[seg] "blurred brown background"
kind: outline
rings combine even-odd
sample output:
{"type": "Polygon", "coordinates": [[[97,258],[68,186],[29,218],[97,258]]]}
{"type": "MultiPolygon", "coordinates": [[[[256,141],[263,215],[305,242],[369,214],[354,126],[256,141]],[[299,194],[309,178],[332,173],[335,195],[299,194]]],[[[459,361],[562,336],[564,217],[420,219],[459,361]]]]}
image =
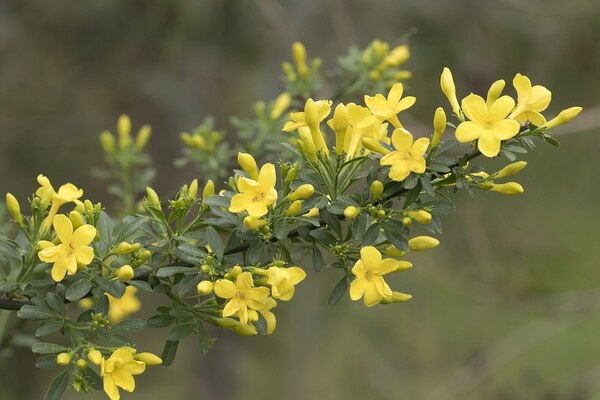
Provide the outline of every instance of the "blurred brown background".
{"type": "MultiPolygon", "coordinates": [[[[311,56],[320,56],[328,66],[351,45],[366,46],[374,37],[392,42],[411,31],[412,58],[406,66],[415,73],[407,88],[419,101],[411,110],[413,131],[427,135],[434,108],[446,104],[437,84],[443,66],[452,67],[460,94],[484,93],[491,82],[501,77],[509,82],[520,71],[554,92],[549,115],[575,104],[586,109],[576,122],[556,132],[563,145],[559,151],[546,145],[525,159],[531,163],[517,178],[527,188],[524,196],[507,198],[489,193],[459,196],[457,214],[447,218],[440,248],[411,258],[416,268],[393,278],[392,287],[415,295],[413,302],[366,309],[347,300],[329,309],[325,300],[338,277],[332,270],[312,275],[300,287],[293,302],[277,306],[278,328],[272,337],[242,338],[219,332],[216,347],[206,356],[200,355],[193,340],[183,343],[176,363],[170,368],[154,368],[136,379],[139,388],[128,399],[403,399],[600,399],[600,264],[598,252],[600,187],[595,176],[599,146],[600,5],[594,0],[407,1],[277,0],[131,1],[51,1],[4,0],[0,4],[0,192],[10,191],[22,199],[36,188],[35,177],[41,171],[57,183],[71,181],[84,187],[89,197],[111,204],[102,182],[90,176],[90,169],[103,163],[96,136],[103,129],[113,130],[118,114],[129,113],[136,128],[148,122],[155,131],[149,147],[159,171],[154,187],[165,193],[196,176],[193,169],[177,170],[171,161],[180,154],[179,132],[195,127],[208,113],[215,116],[220,127],[228,128],[229,115],[250,116],[254,100],[274,98],[282,89],[276,77],[294,39],[304,42],[311,56]]],[[[0,360],[1,399],[40,399],[50,381],[47,371],[33,369],[34,357],[24,348],[11,360],[0,360]]],[[[160,353],[165,331],[151,331],[140,340],[140,347],[160,353]]],[[[87,399],[104,399],[104,394],[94,393],[87,399]]],[[[69,392],[64,399],[81,398],[69,392]]]]}

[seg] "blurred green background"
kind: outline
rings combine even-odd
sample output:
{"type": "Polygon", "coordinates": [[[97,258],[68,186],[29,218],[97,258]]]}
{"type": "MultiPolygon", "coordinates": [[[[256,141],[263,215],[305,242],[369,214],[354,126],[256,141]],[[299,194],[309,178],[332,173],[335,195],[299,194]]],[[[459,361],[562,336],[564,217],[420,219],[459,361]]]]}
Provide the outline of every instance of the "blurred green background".
{"type": "MultiPolygon", "coordinates": [[[[169,368],[153,368],[136,379],[139,388],[128,399],[403,399],[600,399],[600,260],[598,255],[600,186],[592,176],[598,161],[599,136],[600,6],[596,0],[399,1],[329,0],[77,1],[3,0],[0,9],[0,192],[10,191],[22,199],[36,188],[35,175],[43,172],[56,183],[70,181],[86,188],[86,197],[111,204],[102,182],[90,176],[90,169],[103,164],[96,136],[103,129],[112,129],[120,112],[131,115],[135,128],[149,122],[155,131],[149,147],[159,172],[154,186],[163,194],[196,177],[193,169],[176,169],[171,162],[180,154],[179,132],[195,127],[208,113],[215,116],[219,126],[227,129],[229,115],[251,116],[254,100],[274,98],[283,89],[276,78],[294,40],[304,41],[310,56],[320,56],[329,66],[352,45],[365,47],[374,37],[393,42],[409,32],[412,56],[406,67],[415,73],[406,88],[419,99],[407,124],[416,134],[428,134],[433,111],[439,104],[448,109],[437,82],[443,66],[452,67],[460,95],[485,91],[491,82],[502,77],[509,82],[516,72],[525,73],[554,92],[549,116],[572,104],[585,107],[577,122],[555,131],[564,146],[558,150],[545,145],[526,159],[531,165],[517,177],[526,186],[526,195],[508,198],[486,192],[459,196],[457,214],[446,218],[442,245],[434,251],[410,257],[416,268],[392,278],[393,288],[415,295],[409,304],[370,308],[345,300],[333,309],[326,306],[328,294],[339,277],[333,270],[311,275],[300,287],[293,302],[277,307],[278,327],[273,336],[246,338],[219,332],[216,347],[203,357],[192,340],[183,343],[175,364],[169,368]]],[[[18,349],[14,358],[0,360],[0,399],[41,399],[51,379],[47,371],[33,369],[34,359],[28,349],[18,349]]],[[[138,339],[141,348],[160,353],[165,332],[153,330],[138,339]]],[[[88,400],[106,398],[100,392],[87,396],[88,400]]],[[[81,398],[70,391],[64,399],[81,398]]]]}

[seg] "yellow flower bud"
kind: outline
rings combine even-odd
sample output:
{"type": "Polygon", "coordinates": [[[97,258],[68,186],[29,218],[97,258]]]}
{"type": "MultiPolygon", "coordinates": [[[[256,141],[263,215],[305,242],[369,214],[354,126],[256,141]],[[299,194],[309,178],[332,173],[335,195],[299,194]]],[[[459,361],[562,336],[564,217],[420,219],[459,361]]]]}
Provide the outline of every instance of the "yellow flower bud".
{"type": "Polygon", "coordinates": [[[197,292],[199,296],[205,296],[211,294],[213,290],[213,282],[206,280],[199,282],[197,286],[197,292]]]}
{"type": "Polygon", "coordinates": [[[340,103],[335,107],[333,118],[327,122],[329,127],[334,130],[336,137],[336,141],[335,150],[338,155],[343,153],[344,149],[344,145],[346,132],[348,127],[347,115],[347,111],[345,105],[340,103]]]}
{"type": "Polygon", "coordinates": [[[440,80],[440,85],[442,91],[449,101],[454,112],[460,119],[461,116],[460,108],[456,94],[456,90],[451,71],[446,67],[443,70],[440,80]]]}
{"type": "Polygon", "coordinates": [[[238,163],[243,170],[249,175],[252,180],[258,180],[258,171],[257,164],[253,156],[247,153],[238,152],[238,163]]]}
{"type": "Polygon", "coordinates": [[[17,224],[22,225],[23,223],[23,217],[21,213],[19,201],[10,193],[6,193],[6,205],[9,212],[17,224]]]}
{"type": "Polygon", "coordinates": [[[147,198],[150,204],[154,207],[159,208],[161,207],[159,198],[156,192],[150,187],[146,187],[147,198]]]}
{"type": "Polygon", "coordinates": [[[214,182],[213,181],[209,179],[206,184],[203,190],[202,198],[205,199],[215,194],[215,190],[214,182]]]}
{"type": "Polygon", "coordinates": [[[496,179],[502,178],[514,175],[521,171],[527,164],[527,162],[523,161],[519,161],[510,164],[506,166],[499,171],[495,174],[494,174],[493,178],[496,179]]]}
{"type": "Polygon", "coordinates": [[[500,96],[505,86],[505,81],[501,79],[502,80],[498,80],[493,83],[488,91],[487,96],[486,103],[489,108],[493,102],[494,103],[500,96]]]}
{"type": "Polygon", "coordinates": [[[117,271],[117,277],[120,281],[125,282],[130,281],[134,276],[134,272],[133,268],[129,265],[122,265],[117,271]]]}
{"type": "Polygon", "coordinates": [[[150,258],[152,254],[151,251],[146,249],[147,250],[142,251],[140,255],[140,257],[142,261],[146,261],[150,258]]]}
{"type": "Polygon", "coordinates": [[[398,268],[392,272],[401,272],[405,271],[409,269],[413,266],[411,262],[403,260],[398,260],[397,262],[398,268]]]}
{"type": "Polygon", "coordinates": [[[357,207],[353,206],[347,206],[343,212],[343,213],[346,219],[350,220],[354,220],[360,214],[360,210],[357,207]]]}
{"type": "Polygon", "coordinates": [[[318,217],[319,215],[319,209],[316,207],[312,207],[307,213],[303,214],[303,216],[309,218],[314,217],[318,217]]]}
{"type": "Polygon", "coordinates": [[[390,153],[391,151],[382,146],[380,142],[372,138],[363,137],[362,139],[362,143],[364,147],[371,151],[379,154],[386,155],[390,153]]]}
{"type": "Polygon", "coordinates": [[[233,266],[229,272],[229,273],[232,278],[235,278],[240,275],[243,271],[241,267],[242,266],[236,265],[234,267],[233,266]]]}
{"type": "Polygon", "coordinates": [[[131,131],[131,122],[130,117],[124,114],[119,117],[117,124],[117,130],[119,138],[119,145],[121,149],[127,148],[131,143],[131,139],[130,135],[131,131]]]}
{"type": "Polygon", "coordinates": [[[283,62],[282,65],[282,69],[288,81],[292,82],[296,80],[296,74],[294,73],[292,65],[288,62],[283,62]]]}
{"type": "Polygon", "coordinates": [[[411,251],[419,251],[431,249],[438,246],[440,243],[438,239],[432,237],[426,236],[419,236],[412,238],[408,241],[409,247],[411,251]]]}
{"type": "Polygon", "coordinates": [[[519,183],[515,182],[506,182],[508,183],[495,184],[489,189],[490,191],[507,195],[513,195],[520,194],[524,192],[524,188],[519,183]]]}
{"type": "Polygon", "coordinates": [[[193,198],[195,198],[197,194],[198,190],[198,183],[197,179],[194,179],[190,184],[188,191],[188,195],[193,198]]]}
{"type": "Polygon", "coordinates": [[[232,318],[218,318],[217,322],[221,327],[235,331],[235,332],[244,336],[250,336],[258,334],[256,330],[252,325],[246,324],[247,325],[242,324],[238,321],[232,318]]]}
{"type": "Polygon", "coordinates": [[[128,254],[132,252],[132,245],[126,242],[122,242],[118,244],[114,251],[114,254],[121,255],[128,254]]]}
{"type": "Polygon", "coordinates": [[[308,68],[306,62],[306,50],[303,44],[299,42],[294,42],[292,46],[292,54],[298,71],[298,75],[303,78],[306,78],[308,75],[308,68]]]}
{"type": "Polygon", "coordinates": [[[313,185],[309,184],[304,184],[300,186],[299,186],[296,190],[287,196],[290,201],[294,201],[298,199],[307,199],[311,197],[314,193],[314,189],[313,185]]]}
{"type": "Polygon", "coordinates": [[[71,357],[69,354],[65,353],[61,353],[57,355],[56,361],[57,365],[61,366],[65,366],[69,364],[71,359],[71,357]]]}
{"type": "Polygon", "coordinates": [[[395,72],[394,72],[393,76],[396,81],[400,81],[410,79],[412,76],[412,72],[407,70],[400,70],[395,72]]]}
{"type": "Polygon", "coordinates": [[[410,55],[409,45],[401,45],[392,49],[388,55],[385,58],[383,62],[384,66],[389,67],[395,67],[405,62],[409,59],[410,55]]]}
{"type": "Polygon", "coordinates": [[[265,220],[256,217],[248,216],[246,217],[245,217],[243,222],[245,227],[250,230],[251,230],[255,231],[259,229],[267,223],[265,220]]]}
{"type": "Polygon", "coordinates": [[[547,129],[551,129],[555,127],[569,122],[576,117],[577,117],[582,110],[582,107],[571,107],[560,112],[558,116],[544,124],[543,127],[547,129]]]}
{"type": "Polygon", "coordinates": [[[90,352],[88,354],[88,361],[89,359],[92,363],[93,364],[100,365],[101,362],[102,364],[102,353],[101,353],[97,350],[90,350],[90,352]]]}
{"type": "Polygon", "coordinates": [[[114,152],[115,144],[115,140],[113,136],[110,132],[106,131],[103,131],[100,135],[99,137],[100,143],[105,152],[110,153],[114,152]]]}
{"type": "Polygon", "coordinates": [[[409,217],[405,217],[401,219],[401,222],[404,226],[409,227],[412,225],[412,219],[409,217]]]}
{"type": "Polygon", "coordinates": [[[432,215],[428,212],[424,210],[419,210],[415,211],[407,211],[406,215],[421,224],[428,224],[430,223],[432,219],[432,215]]]}
{"type": "Polygon", "coordinates": [[[400,303],[405,302],[411,299],[412,299],[412,295],[399,292],[393,292],[393,302],[396,303],[400,303]]]}
{"type": "Polygon", "coordinates": [[[302,200],[296,200],[292,202],[292,203],[286,211],[286,215],[289,216],[294,216],[298,214],[302,206],[302,200]]]}
{"type": "Polygon", "coordinates": [[[192,147],[199,150],[204,150],[207,148],[206,144],[206,140],[201,136],[197,134],[196,134],[191,137],[192,141],[192,147]]]}
{"type": "Polygon", "coordinates": [[[392,245],[388,245],[384,250],[383,253],[388,256],[393,257],[400,257],[404,256],[405,252],[399,249],[392,245]]]}
{"type": "Polygon", "coordinates": [[[144,363],[148,366],[154,366],[162,364],[162,359],[159,357],[151,353],[147,352],[143,352],[135,355],[135,359],[144,363]]]}
{"type": "Polygon", "coordinates": [[[377,180],[376,180],[371,184],[370,189],[373,195],[374,200],[378,200],[381,196],[383,192],[384,188],[384,187],[383,183],[377,180]]]}
{"type": "Polygon", "coordinates": [[[76,364],[77,368],[81,370],[85,370],[88,366],[88,364],[86,360],[84,359],[79,359],[76,364]]]}
{"type": "Polygon", "coordinates": [[[442,107],[438,107],[435,112],[434,117],[433,123],[434,127],[434,132],[431,143],[431,147],[437,147],[442,136],[445,130],[447,122],[447,118],[445,113],[442,107]]]}
{"type": "Polygon", "coordinates": [[[69,219],[73,225],[73,229],[76,229],[80,227],[85,224],[82,214],[77,211],[74,210],[69,213],[69,219]]]}
{"type": "Polygon", "coordinates": [[[270,117],[273,121],[274,120],[278,119],[282,114],[289,106],[291,102],[291,95],[287,92],[282,92],[275,100],[273,106],[271,110],[270,117]]]}
{"type": "Polygon", "coordinates": [[[140,151],[145,147],[149,140],[151,135],[151,126],[149,125],[144,125],[140,130],[136,138],[135,150],[140,151]]]}

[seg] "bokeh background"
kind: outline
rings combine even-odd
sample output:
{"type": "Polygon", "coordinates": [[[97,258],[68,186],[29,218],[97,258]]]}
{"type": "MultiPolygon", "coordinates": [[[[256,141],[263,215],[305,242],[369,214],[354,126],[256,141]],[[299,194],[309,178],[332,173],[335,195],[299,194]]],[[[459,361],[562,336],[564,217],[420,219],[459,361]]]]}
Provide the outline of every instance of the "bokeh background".
{"type": "MultiPolygon", "coordinates": [[[[136,127],[149,122],[155,131],[149,148],[159,171],[154,186],[163,194],[198,176],[193,169],[175,169],[173,159],[180,155],[179,133],[197,125],[208,114],[214,115],[219,126],[229,130],[229,115],[251,116],[254,100],[274,98],[283,89],[276,77],[294,39],[304,42],[311,56],[320,56],[328,66],[351,45],[366,46],[374,37],[393,42],[409,33],[412,55],[407,67],[415,73],[406,89],[418,98],[409,124],[416,133],[427,134],[434,107],[446,104],[437,84],[442,67],[451,66],[460,92],[485,92],[490,82],[502,77],[509,82],[518,71],[553,90],[552,115],[572,104],[586,108],[577,122],[555,131],[563,146],[558,150],[546,145],[525,159],[531,163],[517,178],[526,188],[526,195],[511,198],[480,192],[472,199],[461,193],[456,214],[446,218],[442,245],[434,251],[411,257],[416,267],[393,278],[393,287],[415,295],[409,304],[370,308],[345,300],[332,309],[326,306],[328,294],[339,277],[331,270],[309,275],[292,302],[277,307],[278,327],[274,336],[247,338],[216,332],[217,344],[207,356],[200,355],[192,339],[182,344],[176,363],[170,368],[154,368],[136,379],[138,387],[129,399],[293,399],[600,399],[600,257],[598,252],[600,185],[595,177],[599,161],[600,6],[596,0],[492,0],[488,1],[328,0],[78,1],[3,0],[0,6],[0,192],[10,191],[21,198],[36,189],[35,176],[42,171],[55,182],[71,181],[85,188],[87,196],[111,204],[102,181],[92,177],[89,170],[103,163],[96,136],[104,129],[113,129],[118,114],[129,113],[136,127]]],[[[1,399],[41,399],[51,377],[47,371],[33,369],[34,358],[27,349],[18,349],[13,358],[0,360],[1,399]]],[[[143,348],[160,353],[165,332],[155,329],[139,339],[143,348]]],[[[105,398],[97,392],[87,399],[105,398]]],[[[81,398],[70,392],[64,399],[81,398]]]]}

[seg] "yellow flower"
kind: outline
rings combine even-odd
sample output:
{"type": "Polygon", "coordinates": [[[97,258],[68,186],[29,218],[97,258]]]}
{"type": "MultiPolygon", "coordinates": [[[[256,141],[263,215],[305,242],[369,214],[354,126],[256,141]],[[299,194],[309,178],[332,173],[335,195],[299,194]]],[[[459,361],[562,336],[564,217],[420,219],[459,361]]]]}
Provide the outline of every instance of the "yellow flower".
{"type": "Polygon", "coordinates": [[[271,286],[271,293],[273,298],[287,301],[291,299],[295,291],[295,286],[306,278],[306,272],[302,269],[298,267],[293,267],[285,268],[273,266],[265,270],[256,268],[256,272],[262,275],[265,275],[267,279],[267,283],[271,286]]]}
{"type": "Polygon", "coordinates": [[[283,128],[283,131],[289,132],[306,127],[310,130],[312,141],[317,151],[322,151],[327,154],[328,150],[320,128],[320,123],[330,114],[332,102],[331,100],[325,100],[315,101],[310,97],[305,104],[304,112],[294,112],[290,114],[291,121],[286,123],[283,128]]]}
{"type": "Polygon", "coordinates": [[[126,318],[131,314],[137,312],[141,307],[141,303],[136,296],[136,293],[138,289],[132,286],[127,286],[125,292],[121,298],[116,298],[107,294],[109,302],[109,307],[108,318],[112,324],[116,324],[126,318]]]}
{"type": "Polygon", "coordinates": [[[274,120],[278,119],[281,115],[289,106],[291,102],[291,95],[287,92],[283,92],[274,100],[270,115],[270,119],[274,120]]]}
{"type": "Polygon", "coordinates": [[[488,157],[494,157],[499,153],[501,141],[510,139],[518,134],[521,125],[516,121],[506,118],[514,106],[514,100],[508,96],[502,96],[488,106],[483,98],[475,94],[471,94],[462,100],[462,108],[464,113],[471,121],[462,122],[457,128],[455,134],[459,142],[468,142],[478,139],[477,147],[481,153],[488,157]]]}
{"type": "Polygon", "coordinates": [[[277,191],[274,187],[276,182],[276,177],[275,166],[270,163],[266,163],[261,169],[257,180],[240,177],[237,184],[240,193],[233,196],[229,209],[230,212],[236,213],[240,213],[244,211],[248,212],[249,216],[256,217],[261,217],[268,212],[268,207],[272,205],[277,199],[278,195],[277,191]]]}
{"type": "Polygon", "coordinates": [[[401,266],[401,262],[393,259],[383,259],[381,254],[374,246],[367,246],[360,249],[361,259],[357,261],[352,269],[355,279],[351,282],[349,291],[351,299],[355,301],[363,298],[364,303],[367,307],[371,307],[379,303],[383,300],[389,301],[393,301],[393,293],[391,289],[383,279],[383,275],[396,271],[401,266]]]}
{"type": "Polygon", "coordinates": [[[546,121],[544,117],[540,112],[545,110],[548,106],[551,100],[551,92],[546,88],[540,85],[532,86],[530,79],[519,73],[513,78],[513,85],[516,90],[518,95],[518,99],[516,107],[508,118],[516,119],[521,122],[531,121],[535,125],[539,126],[543,125],[546,121]]]}
{"type": "Polygon", "coordinates": [[[135,383],[133,375],[138,375],[144,372],[146,365],[144,362],[135,360],[130,351],[121,348],[114,351],[108,359],[102,359],[100,365],[101,371],[101,375],[103,379],[103,387],[110,400],[120,400],[119,388],[129,392],[133,392],[135,388],[135,383]]]}
{"type": "Polygon", "coordinates": [[[70,183],[62,185],[56,193],[48,178],[41,174],[36,178],[41,187],[37,189],[36,194],[41,200],[42,204],[47,205],[51,200],[52,204],[49,214],[42,224],[42,231],[47,231],[50,227],[53,221],[54,216],[56,215],[59,209],[63,204],[77,201],[83,194],[83,190],[70,183]]]}
{"type": "Polygon", "coordinates": [[[78,263],[85,266],[91,263],[94,257],[93,248],[88,246],[93,240],[96,234],[96,230],[93,226],[85,224],[73,231],[73,226],[69,218],[62,214],[54,216],[53,223],[54,228],[61,243],[57,245],[47,241],[41,241],[39,244],[42,250],[38,252],[38,257],[44,262],[54,264],[52,268],[51,274],[54,281],[59,282],[64,279],[65,274],[74,275],[77,271],[77,267],[78,263]]]}
{"type": "Polygon", "coordinates": [[[420,174],[424,173],[426,168],[426,163],[424,154],[429,144],[429,139],[425,138],[420,138],[413,142],[413,136],[403,128],[395,129],[392,135],[392,142],[396,150],[384,156],[380,161],[381,166],[391,165],[389,176],[392,180],[399,181],[403,181],[409,175],[411,171],[420,174]]]}
{"type": "Polygon", "coordinates": [[[217,280],[214,285],[214,292],[217,296],[228,300],[223,310],[223,317],[228,317],[234,315],[238,315],[240,322],[244,325],[248,323],[248,317],[249,309],[260,310],[264,308],[264,303],[269,295],[269,289],[265,287],[254,287],[252,275],[250,272],[242,272],[236,279],[235,284],[229,280],[223,279],[217,280]]]}
{"type": "Polygon", "coordinates": [[[407,61],[410,57],[410,51],[408,45],[401,45],[392,49],[389,53],[384,59],[382,65],[385,67],[395,67],[407,61]]]}
{"type": "MultiPolygon", "coordinates": [[[[374,96],[365,95],[364,99],[365,103],[373,115],[373,117],[381,121],[389,121],[395,128],[401,128],[402,126],[397,116],[401,112],[411,107],[415,102],[417,98],[410,96],[401,99],[403,92],[403,87],[402,83],[397,83],[392,86],[386,99],[382,94],[377,94],[374,96]]],[[[362,123],[368,125],[368,120],[362,123]]]]}

